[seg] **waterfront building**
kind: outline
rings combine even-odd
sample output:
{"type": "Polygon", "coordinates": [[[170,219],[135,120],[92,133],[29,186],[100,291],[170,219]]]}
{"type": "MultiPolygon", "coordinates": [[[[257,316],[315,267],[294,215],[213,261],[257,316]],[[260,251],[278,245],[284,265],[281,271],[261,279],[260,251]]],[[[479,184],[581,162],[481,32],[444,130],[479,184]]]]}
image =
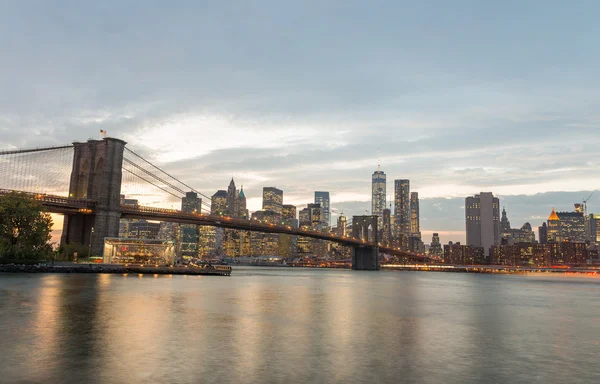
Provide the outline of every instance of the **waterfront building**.
{"type": "Polygon", "coordinates": [[[380,168],[380,164],[378,164],[378,169],[372,175],[372,195],[371,214],[378,216],[378,227],[381,228],[383,220],[383,211],[386,207],[386,175],[380,168]]]}
{"type": "Polygon", "coordinates": [[[441,257],[443,254],[443,250],[440,241],[439,234],[437,233],[433,233],[431,243],[429,247],[429,256],[437,256],[441,257]]]}
{"type": "Polygon", "coordinates": [[[262,209],[272,211],[280,215],[282,214],[283,196],[283,191],[274,187],[263,187],[263,196],[262,209]]]}
{"type": "Polygon", "coordinates": [[[485,261],[485,256],[483,247],[467,245],[461,245],[460,242],[454,243],[450,242],[446,245],[444,245],[444,256],[443,260],[445,264],[464,265],[472,265],[483,264],[485,261]]]}
{"type": "Polygon", "coordinates": [[[216,255],[217,251],[217,228],[210,226],[199,226],[198,258],[211,258],[216,255]]]}
{"type": "Polygon", "coordinates": [[[492,192],[483,192],[478,195],[467,197],[465,201],[466,237],[467,245],[477,247],[483,247],[485,256],[489,257],[489,251],[491,246],[500,244],[500,226],[499,199],[493,196],[492,192]]]}
{"type": "Polygon", "coordinates": [[[572,212],[558,212],[555,214],[559,217],[560,237],[561,241],[580,242],[586,242],[586,225],[584,213],[581,211],[574,211],[572,212]]]}
{"type": "MultiPolygon", "coordinates": [[[[180,228],[181,234],[181,242],[179,246],[181,257],[187,259],[197,257],[198,253],[199,233],[199,229],[197,225],[193,224],[181,224],[180,228]]],[[[201,198],[199,198],[197,193],[193,192],[186,192],[185,197],[182,198],[181,211],[185,213],[201,213],[201,198]]]]}
{"type": "Polygon", "coordinates": [[[314,202],[315,204],[319,204],[323,210],[323,224],[327,227],[331,227],[330,218],[330,197],[329,192],[319,191],[315,191],[314,202]]]}
{"type": "Polygon", "coordinates": [[[587,219],[588,231],[588,240],[593,244],[600,244],[600,215],[594,214],[589,214],[587,219]]]}
{"type": "Polygon", "coordinates": [[[587,244],[579,242],[568,242],[550,242],[545,244],[535,243],[528,243],[508,244],[493,246],[491,250],[491,263],[495,265],[523,266],[540,267],[549,267],[557,265],[581,266],[598,263],[597,253],[593,252],[594,248],[589,249],[587,244]]]}
{"type": "Polygon", "coordinates": [[[408,250],[408,239],[410,236],[411,231],[410,210],[410,181],[405,179],[400,179],[394,181],[394,236],[399,247],[404,250],[408,250]]]}

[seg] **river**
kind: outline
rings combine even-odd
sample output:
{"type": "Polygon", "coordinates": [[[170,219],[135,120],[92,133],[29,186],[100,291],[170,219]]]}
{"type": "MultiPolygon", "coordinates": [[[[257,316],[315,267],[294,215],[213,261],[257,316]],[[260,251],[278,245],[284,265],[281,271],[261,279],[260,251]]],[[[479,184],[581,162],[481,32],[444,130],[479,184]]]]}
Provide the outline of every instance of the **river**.
{"type": "Polygon", "coordinates": [[[324,270],[293,268],[237,267],[231,277],[146,275],[34,274],[0,274],[0,383],[483,383],[600,383],[600,277],[495,275],[423,272],[324,270]]]}

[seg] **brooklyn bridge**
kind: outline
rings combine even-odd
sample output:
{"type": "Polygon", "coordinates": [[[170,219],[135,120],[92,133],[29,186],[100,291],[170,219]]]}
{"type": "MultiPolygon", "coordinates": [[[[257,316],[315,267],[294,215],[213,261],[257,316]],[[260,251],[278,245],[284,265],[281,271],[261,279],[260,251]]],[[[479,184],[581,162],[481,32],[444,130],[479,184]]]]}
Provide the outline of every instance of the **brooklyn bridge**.
{"type": "Polygon", "coordinates": [[[293,235],[329,241],[350,247],[352,258],[352,268],[359,270],[379,270],[379,253],[403,257],[407,261],[424,262],[426,257],[382,244],[378,238],[377,216],[352,216],[352,229],[348,236],[284,225],[230,217],[210,213],[210,203],[202,202],[206,211],[190,213],[179,210],[155,207],[151,201],[140,205],[121,204],[121,195],[135,193],[152,188],[168,198],[181,200],[187,191],[192,191],[210,200],[207,196],[152,163],[127,147],[125,141],[115,138],[106,137],[100,140],[90,140],[62,146],[30,149],[18,149],[0,152],[0,195],[15,191],[29,193],[43,205],[48,212],[64,215],[61,244],[79,243],[90,247],[92,254],[102,254],[105,238],[118,237],[120,218],[130,218],[225,228],[266,233],[293,235]]]}

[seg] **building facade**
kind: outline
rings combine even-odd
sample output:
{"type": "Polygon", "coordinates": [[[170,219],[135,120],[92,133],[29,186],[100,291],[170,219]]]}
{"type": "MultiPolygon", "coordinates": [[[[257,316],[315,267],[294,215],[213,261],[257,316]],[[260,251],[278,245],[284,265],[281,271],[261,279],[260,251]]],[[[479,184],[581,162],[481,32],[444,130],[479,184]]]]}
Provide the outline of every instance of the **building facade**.
{"type": "Polygon", "coordinates": [[[372,174],[372,193],[371,214],[378,216],[378,224],[380,228],[383,221],[383,211],[386,207],[386,174],[382,171],[378,165],[378,170],[372,174]]]}
{"type": "Polygon", "coordinates": [[[323,209],[323,222],[327,228],[331,226],[330,219],[330,197],[329,192],[321,191],[315,191],[314,202],[315,204],[319,204],[323,209]]]}
{"type": "Polygon", "coordinates": [[[280,215],[282,214],[283,204],[283,191],[274,187],[263,187],[263,194],[262,209],[271,211],[276,213],[280,215]]]}
{"type": "Polygon", "coordinates": [[[485,256],[489,256],[490,247],[500,244],[500,222],[499,199],[493,196],[492,192],[483,192],[478,195],[467,197],[465,201],[466,239],[467,245],[477,247],[483,247],[485,256]]]}
{"type": "Polygon", "coordinates": [[[400,179],[394,181],[394,229],[393,231],[396,243],[401,249],[406,250],[408,249],[408,239],[411,233],[410,208],[410,181],[405,179],[400,179]]]}

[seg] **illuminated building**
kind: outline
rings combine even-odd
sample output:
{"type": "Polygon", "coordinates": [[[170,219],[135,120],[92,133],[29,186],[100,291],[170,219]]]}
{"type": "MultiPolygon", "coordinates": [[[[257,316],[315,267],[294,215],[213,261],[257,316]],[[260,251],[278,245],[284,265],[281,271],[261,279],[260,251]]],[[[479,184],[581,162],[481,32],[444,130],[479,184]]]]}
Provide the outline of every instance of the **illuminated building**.
{"type": "Polygon", "coordinates": [[[227,190],[226,201],[226,205],[225,214],[232,217],[238,217],[239,206],[237,201],[238,195],[234,181],[232,177],[229,185],[227,190]]]}
{"type": "Polygon", "coordinates": [[[458,242],[456,243],[448,242],[450,243],[444,246],[444,257],[443,261],[448,264],[463,265],[483,264],[485,260],[484,249],[482,247],[466,245],[462,245],[458,242]]]}
{"type": "Polygon", "coordinates": [[[346,236],[347,234],[347,218],[343,214],[338,217],[337,224],[337,235],[340,236],[346,236]]]}
{"type": "Polygon", "coordinates": [[[503,206],[502,215],[500,222],[501,243],[505,244],[528,243],[533,243],[535,240],[535,235],[530,224],[531,223],[526,222],[520,229],[511,228],[509,220],[508,220],[505,208],[503,206]]]}
{"type": "Polygon", "coordinates": [[[586,225],[583,211],[575,212],[558,212],[555,214],[559,217],[560,237],[561,241],[580,242],[586,242],[586,225]]]}
{"type": "Polygon", "coordinates": [[[280,215],[282,214],[283,196],[283,191],[274,187],[263,187],[263,196],[262,209],[272,211],[280,215]]]}
{"type": "MultiPolygon", "coordinates": [[[[197,257],[198,253],[199,231],[198,226],[193,224],[181,224],[180,229],[181,235],[180,254],[182,258],[188,258],[197,257]]],[[[195,192],[187,192],[186,195],[182,199],[181,211],[185,213],[201,213],[201,200],[195,192]]]]}
{"type": "Polygon", "coordinates": [[[323,216],[322,220],[326,227],[330,227],[330,199],[329,192],[317,191],[316,190],[314,198],[314,203],[320,205],[323,209],[323,216]]]}
{"type": "MultiPolygon", "coordinates": [[[[297,251],[297,236],[294,236],[286,234],[279,234],[279,255],[285,257],[291,257],[296,255],[297,251]]],[[[282,213],[281,224],[290,226],[293,228],[298,228],[299,224],[296,213],[296,206],[292,205],[287,205],[283,204],[282,213]]]]}
{"type": "Polygon", "coordinates": [[[587,222],[588,222],[588,237],[589,241],[593,244],[600,244],[600,215],[594,214],[589,214],[587,222]]]}
{"type": "Polygon", "coordinates": [[[499,199],[493,196],[492,192],[483,192],[479,194],[465,199],[466,238],[467,245],[478,247],[483,247],[485,256],[489,256],[489,251],[491,246],[500,244],[500,226],[499,199]]]}
{"type": "MultiPolygon", "coordinates": [[[[261,256],[259,255],[273,256],[277,255],[279,247],[279,234],[274,234],[255,232],[250,232],[251,251],[253,256],[261,256]]],[[[275,224],[279,224],[279,220],[281,219],[281,215],[271,210],[260,210],[252,213],[252,219],[262,223],[275,224]]]]}
{"type": "Polygon", "coordinates": [[[408,240],[411,231],[410,208],[410,181],[405,179],[395,180],[394,189],[394,234],[398,246],[404,250],[408,250],[408,240]]]}
{"type": "Polygon", "coordinates": [[[525,243],[500,245],[492,247],[491,259],[491,263],[497,265],[523,266],[540,267],[549,267],[555,265],[583,266],[591,263],[598,258],[596,254],[589,251],[587,244],[578,242],[570,242],[550,242],[545,244],[535,243],[525,243]]]}
{"type": "Polygon", "coordinates": [[[210,226],[199,226],[199,234],[198,253],[198,257],[203,258],[209,258],[213,257],[216,253],[217,247],[217,228],[210,226]]]}
{"type": "Polygon", "coordinates": [[[383,220],[383,211],[386,207],[386,174],[380,169],[380,165],[378,165],[378,169],[372,175],[372,199],[371,214],[378,216],[378,227],[381,228],[383,220]]]}
{"type": "Polygon", "coordinates": [[[153,239],[133,239],[111,238],[105,238],[104,242],[103,259],[104,263],[124,264],[129,263],[157,265],[171,265],[175,263],[175,247],[172,241],[168,241],[153,239]]]}
{"type": "Polygon", "coordinates": [[[248,219],[250,218],[249,213],[247,207],[247,202],[243,188],[243,184],[237,196],[237,208],[236,215],[234,216],[239,217],[244,219],[248,219]]]}
{"type": "Polygon", "coordinates": [[[552,211],[547,221],[548,225],[547,226],[547,233],[548,237],[547,238],[548,242],[557,242],[561,241],[560,234],[560,219],[552,207],[552,211]]]}
{"type": "Polygon", "coordinates": [[[410,197],[410,235],[414,237],[421,239],[420,227],[419,210],[419,203],[418,192],[411,192],[410,197]]]}
{"type": "Polygon", "coordinates": [[[320,230],[324,228],[324,223],[323,219],[324,215],[324,211],[320,204],[308,204],[308,211],[309,209],[311,228],[320,230]]]}
{"type": "Polygon", "coordinates": [[[218,190],[211,198],[211,214],[216,215],[225,215],[227,211],[227,191],[223,190],[218,190]]]}
{"type": "Polygon", "coordinates": [[[432,238],[429,249],[429,255],[432,256],[440,256],[440,258],[443,254],[443,250],[440,241],[439,234],[437,233],[433,233],[432,238]]]}

